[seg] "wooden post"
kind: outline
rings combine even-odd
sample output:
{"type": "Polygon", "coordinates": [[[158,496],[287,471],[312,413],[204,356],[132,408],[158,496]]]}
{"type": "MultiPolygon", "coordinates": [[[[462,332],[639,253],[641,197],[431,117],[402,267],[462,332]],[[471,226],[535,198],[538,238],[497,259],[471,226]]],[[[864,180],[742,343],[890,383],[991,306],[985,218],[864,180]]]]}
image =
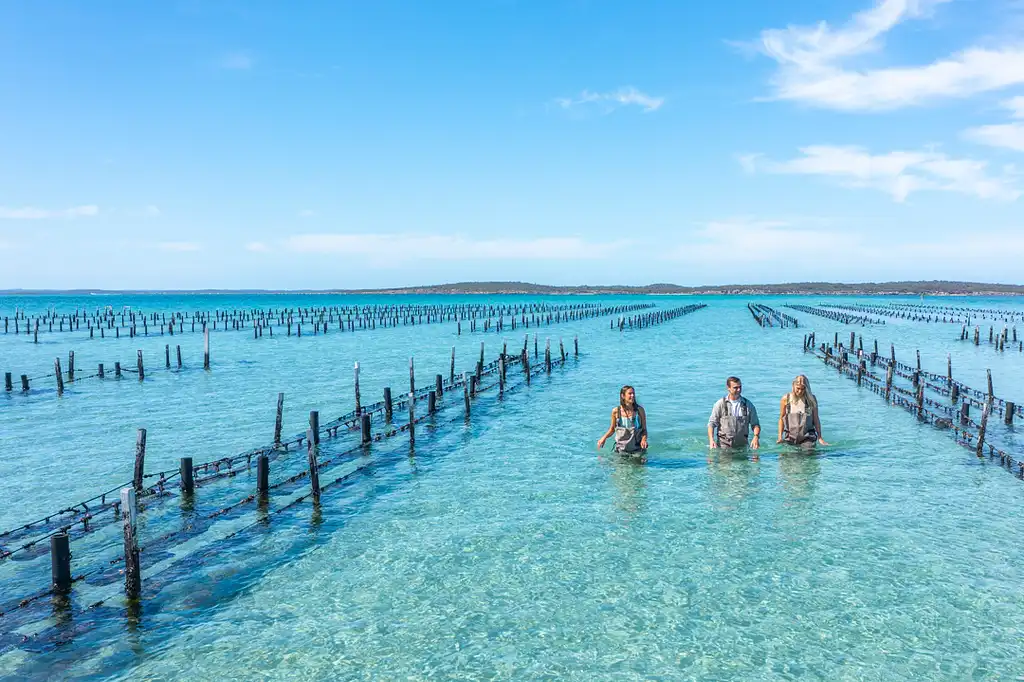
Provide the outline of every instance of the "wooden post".
{"type": "Polygon", "coordinates": [[[864,360],[861,360],[858,365],[857,372],[857,376],[856,378],[858,386],[861,386],[865,368],[864,360]]]}
{"type": "Polygon", "coordinates": [[[64,389],[64,385],[62,372],[59,358],[55,358],[55,373],[57,385],[57,394],[62,395],[64,389]]]}
{"type": "Polygon", "coordinates": [[[546,339],[545,360],[545,368],[547,373],[550,374],[552,370],[551,360],[550,345],[550,338],[546,339]]]}
{"type": "Polygon", "coordinates": [[[209,332],[209,328],[204,326],[204,370],[210,370],[210,353],[209,332]]]}
{"type": "Polygon", "coordinates": [[[125,564],[125,589],[128,599],[137,599],[141,592],[141,574],[139,560],[139,549],[137,533],[137,505],[136,490],[127,487],[121,489],[120,494],[121,501],[120,510],[123,529],[125,564]]]}
{"type": "Polygon", "coordinates": [[[469,392],[470,376],[467,371],[463,373],[464,389],[464,398],[466,417],[468,419],[471,411],[470,394],[469,392]]]}
{"type": "Polygon", "coordinates": [[[276,448],[281,446],[281,441],[283,418],[283,409],[284,393],[279,391],[277,399],[275,424],[274,433],[274,447],[276,448]]]}
{"type": "Polygon", "coordinates": [[[194,493],[194,482],[193,457],[181,457],[180,462],[179,469],[181,481],[181,489],[184,494],[190,494],[194,493]]]}
{"type": "Polygon", "coordinates": [[[415,388],[414,365],[414,358],[410,356],[409,365],[409,371],[410,393],[411,395],[410,400],[414,402],[415,400],[415,388]]]}
{"type": "Polygon", "coordinates": [[[564,366],[566,356],[564,348],[563,341],[560,337],[559,342],[559,347],[561,362],[564,366]]]}
{"type": "Polygon", "coordinates": [[[893,380],[894,367],[891,363],[887,369],[886,377],[885,394],[885,399],[888,401],[890,397],[893,380]]]}
{"type": "Polygon", "coordinates": [[[960,417],[961,425],[966,425],[969,417],[970,411],[970,403],[966,400],[962,402],[960,412],[960,417]]]}
{"type": "Polygon", "coordinates": [[[475,398],[476,395],[477,385],[478,387],[476,375],[470,375],[469,380],[469,389],[471,398],[475,398]]]}
{"type": "Polygon", "coordinates": [[[1004,406],[1004,423],[1009,426],[1013,424],[1015,409],[1016,408],[1015,403],[1007,401],[1004,406]]]}
{"type": "Polygon", "coordinates": [[[68,368],[68,382],[74,382],[75,365],[74,361],[75,357],[74,355],[74,351],[69,351],[68,368]]]}
{"type": "Polygon", "coordinates": [[[65,532],[61,532],[50,537],[51,569],[51,588],[54,593],[61,594],[66,594],[70,591],[72,584],[72,579],[70,561],[71,557],[69,535],[65,532]]]}
{"type": "Polygon", "coordinates": [[[503,394],[505,387],[505,356],[501,355],[499,358],[499,393],[503,394]]]}
{"type": "Polygon", "coordinates": [[[320,487],[319,483],[317,455],[319,443],[319,415],[318,411],[311,411],[309,417],[309,428],[307,431],[307,453],[308,467],[310,479],[311,491],[314,503],[318,504],[320,500],[320,487]]]}
{"type": "Polygon", "coordinates": [[[23,392],[29,392],[29,381],[28,376],[24,374],[20,375],[21,385],[23,392]]]}
{"type": "Polygon", "coordinates": [[[976,453],[977,457],[982,457],[984,441],[987,428],[987,423],[991,409],[992,401],[990,397],[984,404],[981,421],[979,429],[978,438],[976,449],[976,453]]]}
{"type": "Polygon", "coordinates": [[[361,414],[360,385],[359,382],[359,362],[354,362],[354,380],[355,402],[355,414],[361,414]]]}
{"type": "Polygon", "coordinates": [[[436,412],[436,403],[437,395],[436,391],[432,390],[428,394],[428,414],[433,416],[436,412]]]}
{"type": "Polygon", "coordinates": [[[122,373],[121,372],[121,365],[119,361],[115,361],[115,378],[120,378],[122,373]]]}
{"type": "Polygon", "coordinates": [[[579,356],[578,355],[578,335],[574,335],[574,358],[579,356]]]}
{"type": "Polygon", "coordinates": [[[177,365],[178,369],[182,369],[182,360],[181,349],[180,345],[176,345],[176,349],[177,365]]]}
{"type": "Polygon", "coordinates": [[[144,379],[144,375],[143,354],[141,348],[137,352],[137,368],[139,379],[140,381],[144,379]]]}
{"type": "Polygon", "coordinates": [[[257,460],[257,495],[264,497],[269,493],[269,457],[266,455],[260,455],[257,460]]]}
{"type": "Polygon", "coordinates": [[[165,369],[169,369],[171,365],[170,362],[170,349],[169,344],[165,344],[165,369]]]}
{"type": "Polygon", "coordinates": [[[368,412],[360,415],[361,444],[366,445],[372,441],[372,433],[371,416],[368,412]]]}
{"type": "Polygon", "coordinates": [[[917,415],[919,419],[923,417],[924,403],[924,388],[923,384],[918,385],[916,398],[917,402],[917,415]]]}
{"type": "Polygon", "coordinates": [[[11,372],[5,372],[5,391],[10,392],[13,390],[13,381],[11,372]]]}
{"type": "Polygon", "coordinates": [[[437,374],[435,377],[435,399],[443,399],[443,378],[441,374],[437,374]]]}
{"type": "Polygon", "coordinates": [[[953,383],[951,386],[950,394],[951,398],[951,403],[955,405],[959,399],[960,389],[959,384],[953,383]]]}
{"type": "Polygon", "coordinates": [[[947,380],[950,385],[953,383],[952,378],[951,354],[947,354],[947,380]]]}
{"type": "Polygon", "coordinates": [[[141,494],[143,483],[145,452],[146,454],[147,431],[143,428],[138,428],[137,433],[133,481],[133,487],[136,492],[141,494]]]}
{"type": "Polygon", "coordinates": [[[455,346],[452,346],[451,352],[450,371],[450,381],[454,386],[455,378],[455,346]]]}
{"type": "Polygon", "coordinates": [[[390,387],[384,387],[384,393],[385,415],[386,420],[390,422],[393,416],[393,407],[392,396],[390,387]]]}

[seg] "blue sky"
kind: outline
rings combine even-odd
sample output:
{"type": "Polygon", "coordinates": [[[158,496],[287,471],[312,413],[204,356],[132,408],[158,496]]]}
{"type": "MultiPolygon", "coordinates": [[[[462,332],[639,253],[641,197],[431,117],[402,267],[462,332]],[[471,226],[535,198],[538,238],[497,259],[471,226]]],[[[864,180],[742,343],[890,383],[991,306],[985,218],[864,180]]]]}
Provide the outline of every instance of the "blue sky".
{"type": "Polygon", "coordinates": [[[709,283],[942,278],[1024,283],[1024,3],[1020,0],[868,0],[704,3],[577,0],[302,2],[186,0],[159,2],[0,2],[0,288],[317,288],[394,286],[478,279],[510,279],[551,283],[709,283]]]}

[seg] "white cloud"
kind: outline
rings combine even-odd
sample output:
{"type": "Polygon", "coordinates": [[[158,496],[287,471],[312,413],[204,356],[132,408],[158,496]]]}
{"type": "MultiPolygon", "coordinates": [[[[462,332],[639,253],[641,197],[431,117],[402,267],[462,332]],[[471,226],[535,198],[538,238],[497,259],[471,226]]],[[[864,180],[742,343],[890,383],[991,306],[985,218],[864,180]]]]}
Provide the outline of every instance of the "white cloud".
{"type": "Polygon", "coordinates": [[[822,107],[843,110],[885,110],[921,104],[939,98],[964,97],[1024,83],[1024,47],[1013,45],[987,48],[972,47],[924,65],[856,70],[848,67],[848,59],[881,50],[881,37],[903,21],[926,16],[932,8],[950,0],[879,0],[873,8],[858,13],[843,27],[834,30],[825,21],[813,26],[797,26],[761,31],[759,50],[778,62],[778,69],[772,80],[776,99],[800,101],[822,107]]]}
{"type": "Polygon", "coordinates": [[[236,51],[221,56],[217,63],[219,68],[227,70],[247,70],[252,68],[255,64],[255,60],[253,56],[247,52],[241,51],[236,51]]]}
{"type": "Polygon", "coordinates": [[[595,105],[602,106],[608,111],[624,106],[633,105],[642,107],[644,112],[654,112],[664,104],[665,98],[648,95],[631,86],[621,88],[615,91],[600,93],[585,90],[576,98],[566,97],[555,99],[556,103],[564,110],[583,105],[595,105]]]}
{"type": "MultiPolygon", "coordinates": [[[[1011,123],[986,125],[966,130],[964,134],[966,138],[976,143],[1019,151],[1024,151],[1024,122],[1013,122],[1011,123]]],[[[1024,96],[1016,96],[1003,103],[1004,108],[1010,110],[1012,119],[1024,119],[1024,96]]]]}
{"type": "Polygon", "coordinates": [[[175,241],[173,242],[161,242],[155,245],[157,248],[163,251],[174,252],[195,252],[203,250],[200,244],[193,242],[175,241]]]}
{"type": "Polygon", "coordinates": [[[99,214],[99,207],[91,204],[64,209],[46,209],[34,207],[26,207],[14,208],[0,206],[0,219],[23,220],[68,219],[83,217],[93,217],[99,214]]]}
{"type": "Polygon", "coordinates": [[[376,265],[387,265],[399,262],[430,260],[450,261],[467,260],[596,260],[610,257],[630,243],[625,241],[597,243],[574,237],[558,237],[527,239],[490,239],[480,240],[454,235],[374,234],[305,234],[292,237],[284,241],[284,247],[291,251],[301,253],[340,254],[359,257],[376,265]]]}
{"type": "Polygon", "coordinates": [[[270,248],[266,244],[262,242],[249,242],[245,247],[246,250],[251,252],[264,253],[270,252],[270,248]]]}
{"type": "Polygon", "coordinates": [[[741,217],[704,223],[678,247],[661,252],[661,258],[703,265],[710,261],[719,261],[725,256],[730,263],[776,263],[781,261],[795,263],[804,258],[812,259],[816,262],[822,258],[822,243],[844,243],[844,249],[825,249],[824,251],[846,254],[846,246],[851,240],[850,235],[821,228],[820,224],[812,224],[803,221],[769,220],[741,217]]]}
{"type": "Polygon", "coordinates": [[[763,161],[748,155],[740,159],[750,170],[779,174],[821,175],[836,178],[843,186],[873,188],[889,193],[897,202],[903,202],[912,192],[929,190],[963,193],[981,198],[1013,201],[1022,194],[1016,175],[1006,169],[998,177],[988,174],[986,162],[962,158],[951,158],[935,151],[895,151],[884,154],[872,155],[861,147],[817,145],[800,148],[801,156],[783,162],[763,161]]]}

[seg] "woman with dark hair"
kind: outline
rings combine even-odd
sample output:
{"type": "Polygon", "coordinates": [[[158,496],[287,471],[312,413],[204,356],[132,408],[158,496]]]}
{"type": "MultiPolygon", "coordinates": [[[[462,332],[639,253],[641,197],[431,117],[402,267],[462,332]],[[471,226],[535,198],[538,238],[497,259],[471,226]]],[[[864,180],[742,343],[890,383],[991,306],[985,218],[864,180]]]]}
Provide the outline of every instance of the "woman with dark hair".
{"type": "Polygon", "coordinates": [[[647,449],[647,429],[646,414],[644,408],[636,403],[635,396],[635,391],[632,386],[626,385],[620,391],[620,403],[611,411],[611,424],[608,430],[597,442],[598,449],[602,449],[608,438],[615,434],[615,451],[621,453],[631,453],[647,449]]]}

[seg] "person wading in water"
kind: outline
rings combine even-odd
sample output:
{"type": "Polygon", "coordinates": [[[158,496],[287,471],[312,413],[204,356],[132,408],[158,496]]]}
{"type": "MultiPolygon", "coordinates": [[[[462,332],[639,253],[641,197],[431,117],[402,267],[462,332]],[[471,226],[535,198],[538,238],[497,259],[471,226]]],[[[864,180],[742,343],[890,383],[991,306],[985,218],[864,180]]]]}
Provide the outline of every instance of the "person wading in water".
{"type": "Polygon", "coordinates": [[[808,378],[804,375],[799,375],[793,380],[791,391],[781,398],[777,443],[787,443],[793,445],[812,444],[816,442],[822,445],[828,445],[822,437],[817,401],[811,390],[808,378]]]}
{"type": "Polygon", "coordinates": [[[750,401],[741,396],[742,384],[738,377],[729,377],[726,382],[728,394],[716,402],[712,410],[708,425],[709,448],[725,447],[742,448],[748,444],[748,433],[752,427],[754,437],[749,442],[751,449],[758,449],[759,443],[760,425],[755,407],[750,401]]]}
{"type": "Polygon", "coordinates": [[[621,453],[631,453],[646,450],[647,446],[647,427],[646,414],[644,408],[636,403],[635,396],[635,391],[632,386],[626,385],[620,391],[620,404],[611,411],[611,424],[608,430],[597,442],[598,449],[602,449],[609,437],[615,436],[614,447],[615,451],[621,453]]]}

